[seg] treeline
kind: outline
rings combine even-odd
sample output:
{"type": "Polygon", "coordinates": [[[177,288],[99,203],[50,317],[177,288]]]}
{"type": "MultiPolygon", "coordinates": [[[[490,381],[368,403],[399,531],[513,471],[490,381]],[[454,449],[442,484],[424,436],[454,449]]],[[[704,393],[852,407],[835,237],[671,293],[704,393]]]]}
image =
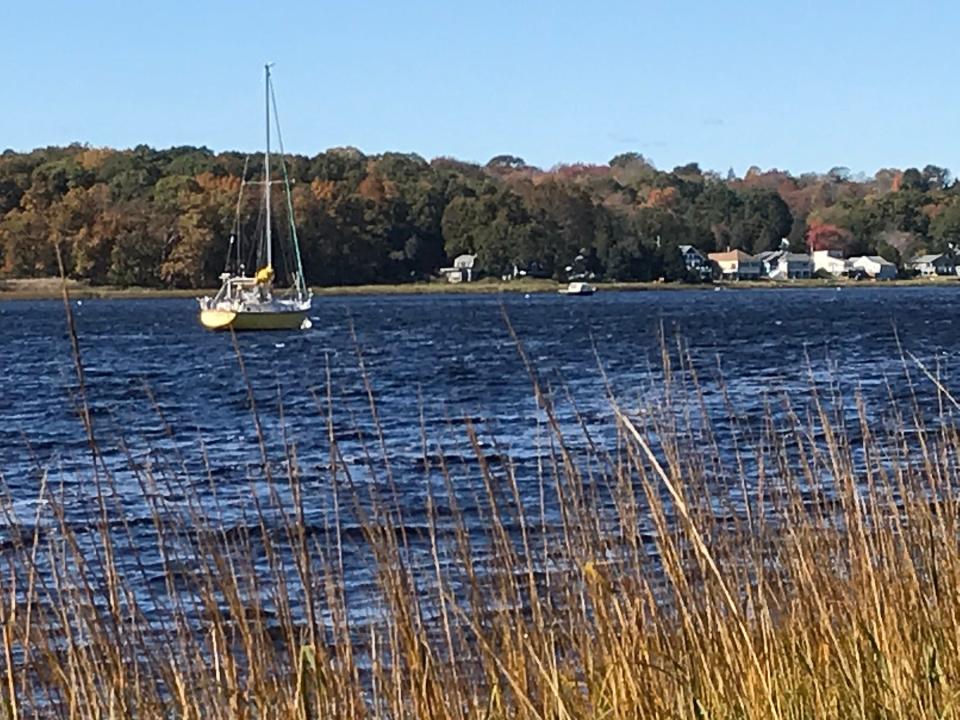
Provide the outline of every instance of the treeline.
{"type": "MultiPolygon", "coordinates": [[[[779,247],[785,237],[793,250],[832,247],[854,254],[879,254],[899,264],[918,252],[944,251],[960,239],[960,187],[943,167],[880,170],[874,177],[854,176],[844,168],[796,177],[781,171],[752,168],[742,177],[705,172],[694,163],[663,172],[638,153],[621,154],[605,165],[563,165],[546,171],[526,165],[519,157],[500,156],[481,166],[440,157],[429,162],[414,154],[387,153],[370,157],[352,148],[329,150],[314,157],[285,156],[308,283],[324,285],[411,281],[431,277],[460,253],[476,253],[479,272],[497,277],[520,270],[564,280],[571,265],[611,280],[687,279],[677,246],[688,243],[706,251],[739,247],[751,253],[779,247]]],[[[254,178],[262,173],[262,158],[234,152],[215,153],[203,147],[115,150],[75,145],[0,155],[0,266],[7,277],[56,276],[58,246],[70,276],[97,284],[191,287],[213,286],[224,265],[238,210],[240,236],[252,236],[263,217],[251,192],[239,203],[242,176],[254,178]]]]}

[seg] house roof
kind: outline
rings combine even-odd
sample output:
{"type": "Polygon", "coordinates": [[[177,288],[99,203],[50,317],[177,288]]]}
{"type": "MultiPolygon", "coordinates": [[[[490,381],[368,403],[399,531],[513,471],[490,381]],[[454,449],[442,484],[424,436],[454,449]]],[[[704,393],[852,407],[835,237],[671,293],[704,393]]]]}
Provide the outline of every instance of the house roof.
{"type": "Polygon", "coordinates": [[[754,257],[762,262],[774,262],[778,263],[783,261],[796,263],[803,262],[807,263],[812,262],[812,258],[807,253],[795,253],[784,250],[772,250],[759,253],[754,257]]]}
{"type": "Polygon", "coordinates": [[[732,261],[745,262],[756,261],[756,258],[738,249],[733,251],[711,253],[708,255],[709,259],[717,262],[726,261],[732,261]]]}
{"type": "Polygon", "coordinates": [[[938,254],[929,254],[923,255],[913,258],[910,262],[915,265],[921,264],[934,263],[941,259],[947,257],[942,253],[938,254]]]}
{"type": "Polygon", "coordinates": [[[867,256],[863,256],[852,258],[851,257],[851,261],[854,262],[861,260],[867,260],[871,261],[880,265],[886,265],[896,267],[895,264],[885,259],[880,256],[874,255],[869,255],[867,256]]]}
{"type": "Polygon", "coordinates": [[[778,250],[769,250],[758,253],[755,257],[757,260],[764,261],[773,260],[784,254],[784,251],[778,250]]]}

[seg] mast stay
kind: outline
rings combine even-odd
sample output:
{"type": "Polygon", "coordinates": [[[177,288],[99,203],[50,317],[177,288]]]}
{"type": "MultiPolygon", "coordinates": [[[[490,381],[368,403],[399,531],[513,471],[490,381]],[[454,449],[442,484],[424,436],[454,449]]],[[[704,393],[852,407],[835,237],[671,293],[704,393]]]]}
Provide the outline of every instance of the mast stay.
{"type": "Polygon", "coordinates": [[[305,298],[308,294],[303,268],[300,249],[291,197],[290,181],[285,161],[285,156],[274,88],[271,81],[269,87],[270,98],[272,102],[276,132],[280,153],[280,165],[282,173],[288,219],[296,263],[296,288],[298,296],[305,298]]]}
{"type": "Polygon", "coordinates": [[[266,268],[272,268],[272,240],[271,233],[272,229],[271,212],[271,184],[270,161],[270,100],[271,96],[270,79],[270,71],[271,63],[266,63],[265,68],[265,93],[266,127],[265,168],[264,174],[265,188],[266,234],[266,268]]]}

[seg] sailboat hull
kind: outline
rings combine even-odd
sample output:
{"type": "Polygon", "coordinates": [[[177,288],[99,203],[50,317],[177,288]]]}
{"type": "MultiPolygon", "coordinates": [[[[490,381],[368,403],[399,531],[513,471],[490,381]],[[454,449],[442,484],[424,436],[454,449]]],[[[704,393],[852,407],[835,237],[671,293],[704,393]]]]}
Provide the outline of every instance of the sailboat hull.
{"type": "Polygon", "coordinates": [[[286,330],[295,330],[300,329],[308,311],[254,312],[248,312],[213,309],[203,309],[200,314],[201,324],[206,328],[212,330],[257,331],[286,330]]]}

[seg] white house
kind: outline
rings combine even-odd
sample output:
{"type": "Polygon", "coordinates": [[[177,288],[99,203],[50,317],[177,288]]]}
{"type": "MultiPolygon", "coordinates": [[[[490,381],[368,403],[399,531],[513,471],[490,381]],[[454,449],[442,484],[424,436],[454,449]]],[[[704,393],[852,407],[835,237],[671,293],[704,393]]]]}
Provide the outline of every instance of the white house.
{"type": "Polygon", "coordinates": [[[733,280],[742,280],[759,279],[761,272],[761,262],[754,257],[738,249],[732,251],[711,253],[707,256],[716,268],[719,275],[722,279],[733,280]]]}
{"type": "Polygon", "coordinates": [[[924,276],[945,275],[954,275],[957,271],[957,266],[956,259],[950,254],[942,253],[940,254],[929,254],[916,257],[911,260],[909,264],[910,268],[924,276]]]}
{"type": "Polygon", "coordinates": [[[445,275],[449,283],[471,282],[473,279],[473,275],[476,258],[476,255],[470,254],[462,254],[454,259],[453,267],[441,268],[440,272],[445,275]]]}
{"type": "Polygon", "coordinates": [[[860,256],[849,259],[851,269],[861,271],[871,278],[881,280],[888,280],[895,279],[898,275],[898,270],[896,265],[879,256],[860,256]]]}
{"type": "Polygon", "coordinates": [[[837,250],[817,250],[812,253],[812,258],[814,273],[822,270],[832,275],[837,276],[845,275],[850,270],[850,264],[848,260],[844,259],[841,251],[837,250]]]}

